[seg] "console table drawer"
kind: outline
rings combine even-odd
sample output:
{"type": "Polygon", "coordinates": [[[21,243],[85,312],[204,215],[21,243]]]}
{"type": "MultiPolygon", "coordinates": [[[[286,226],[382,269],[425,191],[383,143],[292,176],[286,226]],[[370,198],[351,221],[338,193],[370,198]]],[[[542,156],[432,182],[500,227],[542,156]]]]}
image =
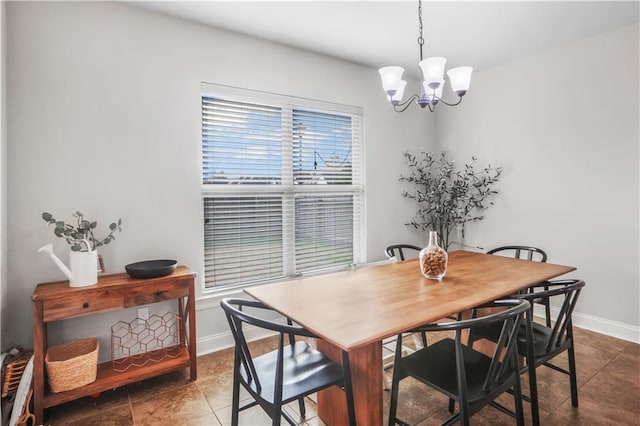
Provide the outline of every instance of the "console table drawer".
{"type": "Polygon", "coordinates": [[[164,282],[156,283],[152,286],[139,286],[130,289],[124,297],[124,307],[130,307],[154,303],[170,300],[181,297],[185,297],[189,295],[190,279],[177,279],[171,282],[164,282]]]}
{"type": "Polygon", "coordinates": [[[44,322],[48,322],[63,319],[77,317],[91,313],[95,313],[118,309],[122,309],[124,306],[122,293],[118,291],[110,290],[92,292],[87,294],[78,294],[72,295],[62,298],[49,299],[43,301],[43,318],[44,322]]]}

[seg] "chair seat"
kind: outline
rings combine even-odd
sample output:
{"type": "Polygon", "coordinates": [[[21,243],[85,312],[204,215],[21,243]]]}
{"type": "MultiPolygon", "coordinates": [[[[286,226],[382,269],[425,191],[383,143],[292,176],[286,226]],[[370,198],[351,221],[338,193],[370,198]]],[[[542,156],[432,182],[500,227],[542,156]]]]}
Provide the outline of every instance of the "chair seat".
{"type": "MultiPolygon", "coordinates": [[[[401,359],[403,372],[435,388],[451,398],[458,400],[459,393],[456,372],[455,341],[447,338],[401,359]]],[[[462,347],[467,383],[467,395],[469,404],[484,400],[488,394],[483,387],[491,362],[491,358],[464,345],[462,347]]],[[[516,378],[514,373],[512,378],[502,385],[505,390],[511,387],[516,378]]],[[[497,390],[493,386],[489,391],[497,390]]]]}
{"type": "MultiPolygon", "coordinates": [[[[547,345],[552,336],[552,329],[537,323],[533,323],[532,329],[534,354],[536,358],[543,357],[548,354],[566,349],[564,344],[568,342],[566,338],[561,338],[560,345],[555,350],[547,351],[547,345]]],[[[473,330],[474,339],[485,338],[495,342],[499,337],[500,329],[498,325],[494,324],[477,327],[473,330]]],[[[522,324],[518,332],[517,341],[518,354],[522,356],[526,356],[527,352],[526,325],[522,324]]]]}
{"type": "MultiPolygon", "coordinates": [[[[321,353],[315,350],[306,342],[298,340],[293,347],[287,345],[283,349],[283,391],[282,402],[287,403],[296,399],[301,395],[309,394],[332,385],[342,383],[343,379],[343,371],[341,366],[335,363],[321,353]]],[[[270,403],[274,403],[274,389],[276,366],[278,351],[276,350],[254,358],[254,364],[262,389],[258,392],[254,381],[248,384],[244,368],[241,372],[242,381],[263,399],[270,403]]]]}

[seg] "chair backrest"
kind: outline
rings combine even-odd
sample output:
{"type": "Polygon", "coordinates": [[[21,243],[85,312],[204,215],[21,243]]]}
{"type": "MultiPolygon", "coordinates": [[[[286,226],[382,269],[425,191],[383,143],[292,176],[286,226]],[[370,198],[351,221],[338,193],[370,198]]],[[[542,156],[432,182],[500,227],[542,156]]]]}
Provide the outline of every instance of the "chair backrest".
{"type": "MultiPolygon", "coordinates": [[[[496,343],[496,347],[484,380],[483,388],[485,392],[506,380],[513,375],[518,375],[517,344],[518,331],[522,323],[523,314],[530,308],[530,303],[523,299],[506,299],[494,301],[480,306],[477,308],[494,308],[498,307],[505,309],[498,312],[475,318],[444,323],[426,325],[411,331],[413,332],[455,331],[456,366],[459,372],[459,390],[466,389],[466,373],[464,369],[464,362],[462,346],[462,330],[498,323],[502,323],[500,337],[496,343]]],[[[401,347],[401,335],[398,340],[401,347]]]]}
{"type": "Polygon", "coordinates": [[[402,261],[405,260],[405,254],[402,250],[414,250],[418,252],[418,253],[423,249],[414,245],[404,244],[398,244],[396,245],[391,245],[385,248],[385,254],[389,259],[394,258],[398,259],[402,261]],[[397,251],[397,256],[395,255],[397,251]]]}
{"type": "Polygon", "coordinates": [[[504,246],[493,249],[488,251],[487,254],[507,254],[517,259],[524,259],[532,261],[546,262],[547,258],[547,254],[541,249],[536,247],[513,245],[508,246],[504,246]]]}
{"type": "MultiPolygon", "coordinates": [[[[529,301],[530,303],[548,300],[555,298],[562,298],[562,302],[559,307],[551,333],[545,349],[548,352],[562,345],[566,338],[569,337],[568,333],[572,333],[571,327],[572,323],[571,317],[582,289],[585,285],[585,281],[574,279],[567,279],[543,282],[530,287],[530,293],[522,294],[513,297],[529,301]]],[[[531,308],[530,318],[533,314],[533,308],[531,308]]]]}
{"type": "Polygon", "coordinates": [[[235,352],[240,361],[245,373],[247,383],[255,382],[256,390],[261,393],[262,385],[259,380],[247,342],[243,329],[243,323],[256,327],[274,331],[279,333],[278,356],[278,364],[281,369],[282,365],[282,357],[284,345],[284,335],[289,335],[289,344],[294,346],[295,342],[294,336],[300,336],[316,338],[316,335],[299,326],[293,325],[289,319],[287,319],[288,324],[283,324],[256,316],[244,311],[244,307],[259,309],[272,312],[276,312],[260,302],[243,299],[224,298],[220,303],[228,320],[235,343],[235,352]]]}

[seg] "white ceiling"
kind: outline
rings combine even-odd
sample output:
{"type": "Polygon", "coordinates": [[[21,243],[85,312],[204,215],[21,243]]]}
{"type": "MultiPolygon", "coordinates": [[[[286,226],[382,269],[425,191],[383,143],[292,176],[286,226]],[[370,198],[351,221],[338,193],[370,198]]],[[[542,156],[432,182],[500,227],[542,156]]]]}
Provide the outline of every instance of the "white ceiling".
{"type": "MultiPolygon", "coordinates": [[[[417,69],[418,54],[417,35],[417,1],[299,1],[161,1],[125,2],[131,5],[265,39],[371,66],[401,65],[410,72],[417,69]]],[[[638,22],[640,1],[530,1],[526,2],[442,1],[438,2],[426,0],[423,4],[424,35],[425,41],[424,56],[444,56],[448,58],[448,66],[470,65],[477,69],[488,67],[523,56],[638,22]]]]}

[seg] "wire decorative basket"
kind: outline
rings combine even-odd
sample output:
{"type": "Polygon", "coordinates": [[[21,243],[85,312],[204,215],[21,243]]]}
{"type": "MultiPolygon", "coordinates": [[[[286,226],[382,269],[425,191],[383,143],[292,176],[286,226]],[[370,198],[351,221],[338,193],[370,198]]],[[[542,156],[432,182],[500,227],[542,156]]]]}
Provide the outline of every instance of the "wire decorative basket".
{"type": "Polygon", "coordinates": [[[147,319],[137,318],[130,322],[119,321],[111,327],[111,345],[112,365],[113,371],[122,372],[132,367],[141,367],[151,362],[158,362],[168,358],[175,358],[181,354],[178,337],[179,329],[179,316],[172,312],[168,312],[163,315],[152,315],[147,319]]]}

